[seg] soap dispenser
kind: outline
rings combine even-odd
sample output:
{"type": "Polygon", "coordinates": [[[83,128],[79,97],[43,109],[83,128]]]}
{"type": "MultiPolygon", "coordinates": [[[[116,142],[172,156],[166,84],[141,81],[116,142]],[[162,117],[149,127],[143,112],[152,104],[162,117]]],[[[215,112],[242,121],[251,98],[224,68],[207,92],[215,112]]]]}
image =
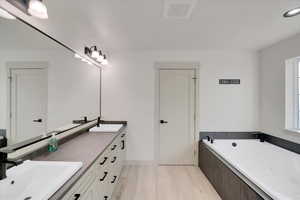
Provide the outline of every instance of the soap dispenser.
{"type": "Polygon", "coordinates": [[[58,147],[58,141],[55,133],[52,133],[52,136],[50,140],[49,139],[48,150],[49,152],[53,152],[57,151],[58,147]]]}

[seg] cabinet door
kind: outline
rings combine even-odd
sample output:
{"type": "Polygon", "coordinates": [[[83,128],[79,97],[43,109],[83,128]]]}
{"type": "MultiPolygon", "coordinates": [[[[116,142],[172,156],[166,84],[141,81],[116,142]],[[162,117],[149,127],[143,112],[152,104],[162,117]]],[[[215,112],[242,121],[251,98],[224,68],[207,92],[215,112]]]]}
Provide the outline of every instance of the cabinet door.
{"type": "Polygon", "coordinates": [[[223,168],[222,166],[223,184],[223,192],[222,199],[225,200],[241,200],[241,185],[241,181],[230,169],[225,166],[223,168]]]}
{"type": "Polygon", "coordinates": [[[242,182],[241,185],[241,199],[244,200],[263,200],[263,198],[259,195],[246,184],[247,183],[242,182]]]}
{"type": "Polygon", "coordinates": [[[99,192],[96,181],[91,185],[90,185],[89,189],[82,195],[83,196],[79,198],[82,200],[98,200],[100,199],[100,195],[101,195],[99,192]]]}

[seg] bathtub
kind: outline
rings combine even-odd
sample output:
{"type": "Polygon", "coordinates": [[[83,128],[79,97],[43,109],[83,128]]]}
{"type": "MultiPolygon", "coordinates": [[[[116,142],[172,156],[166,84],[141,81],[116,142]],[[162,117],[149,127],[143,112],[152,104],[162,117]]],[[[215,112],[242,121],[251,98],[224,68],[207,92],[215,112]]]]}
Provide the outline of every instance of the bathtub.
{"type": "Polygon", "coordinates": [[[277,200],[300,200],[300,155],[269,143],[267,142],[261,142],[255,139],[231,140],[216,139],[212,144],[206,140],[202,140],[212,151],[224,160],[241,174],[265,193],[272,199],[277,200]],[[233,143],[237,143],[234,148],[233,143]]]}

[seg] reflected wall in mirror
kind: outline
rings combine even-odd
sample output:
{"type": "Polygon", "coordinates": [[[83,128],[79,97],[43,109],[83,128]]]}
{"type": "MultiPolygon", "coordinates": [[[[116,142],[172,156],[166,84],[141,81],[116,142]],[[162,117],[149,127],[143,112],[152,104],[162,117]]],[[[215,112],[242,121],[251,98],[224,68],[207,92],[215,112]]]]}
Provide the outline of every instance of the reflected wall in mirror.
{"type": "Polygon", "coordinates": [[[18,20],[12,20],[0,18],[0,93],[0,133],[5,131],[10,145],[19,142],[54,131],[61,131],[76,126],[72,121],[86,116],[90,119],[94,119],[99,116],[100,108],[100,68],[88,64],[74,58],[74,53],[70,50],[62,46],[31,27],[18,20]]]}

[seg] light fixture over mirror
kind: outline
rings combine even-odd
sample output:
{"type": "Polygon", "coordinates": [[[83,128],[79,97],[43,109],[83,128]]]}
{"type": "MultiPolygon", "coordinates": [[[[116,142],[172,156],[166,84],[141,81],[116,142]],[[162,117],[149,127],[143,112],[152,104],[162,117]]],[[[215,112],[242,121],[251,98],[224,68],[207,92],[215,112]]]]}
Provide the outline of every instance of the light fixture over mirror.
{"type": "Polygon", "coordinates": [[[299,7],[292,9],[284,13],[283,16],[287,18],[289,17],[293,17],[299,15],[300,13],[300,7],[299,7]]]}
{"type": "Polygon", "coordinates": [[[100,50],[98,50],[97,46],[91,46],[93,47],[88,48],[90,47],[85,47],[84,51],[86,56],[90,58],[94,61],[102,65],[107,65],[108,63],[108,61],[106,55],[102,54],[102,51],[100,50]]]}
{"type": "Polygon", "coordinates": [[[6,0],[10,3],[23,12],[28,15],[31,16],[42,19],[48,19],[48,13],[46,5],[44,4],[42,0],[6,0]]]}

